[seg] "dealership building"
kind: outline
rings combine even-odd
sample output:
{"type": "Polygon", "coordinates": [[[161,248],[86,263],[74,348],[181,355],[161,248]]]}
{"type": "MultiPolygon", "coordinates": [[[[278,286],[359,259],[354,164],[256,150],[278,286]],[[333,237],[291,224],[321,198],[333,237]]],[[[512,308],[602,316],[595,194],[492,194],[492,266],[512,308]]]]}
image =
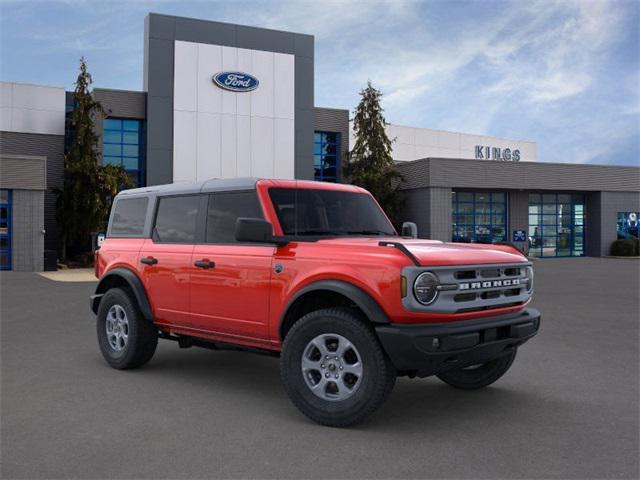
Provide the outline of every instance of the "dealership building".
{"type": "MultiPolygon", "coordinates": [[[[108,114],[96,122],[102,161],[123,166],[139,186],[214,178],[253,177],[298,179],[339,182],[351,139],[348,110],[318,107],[314,104],[314,37],[310,35],[149,13],[144,22],[144,86],[139,92],[97,88],[92,92],[108,114]]],[[[417,222],[420,237],[459,242],[488,242],[511,241],[538,257],[607,256],[612,242],[620,236],[638,236],[637,215],[640,210],[640,167],[548,163],[539,161],[535,142],[394,125],[386,128],[393,139],[393,157],[404,180],[402,187],[406,201],[400,220],[417,222]]],[[[56,189],[62,187],[65,144],[65,120],[72,107],[72,94],[61,88],[0,81],[0,268],[36,272],[54,264],[61,238],[56,223],[56,189]]]]}

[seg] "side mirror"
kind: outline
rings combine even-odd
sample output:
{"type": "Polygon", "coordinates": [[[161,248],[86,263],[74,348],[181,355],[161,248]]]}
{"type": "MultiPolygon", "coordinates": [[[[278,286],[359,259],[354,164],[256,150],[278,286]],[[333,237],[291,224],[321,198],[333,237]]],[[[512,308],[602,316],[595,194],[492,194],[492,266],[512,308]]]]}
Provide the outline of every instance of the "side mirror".
{"type": "Polygon", "coordinates": [[[274,237],[271,223],[265,220],[256,218],[249,218],[239,217],[236,221],[235,237],[238,242],[257,243],[280,243],[278,238],[274,237]]]}
{"type": "Polygon", "coordinates": [[[418,237],[418,232],[417,225],[413,222],[403,222],[402,226],[401,235],[403,237],[407,237],[415,239],[419,238],[418,237]]]}

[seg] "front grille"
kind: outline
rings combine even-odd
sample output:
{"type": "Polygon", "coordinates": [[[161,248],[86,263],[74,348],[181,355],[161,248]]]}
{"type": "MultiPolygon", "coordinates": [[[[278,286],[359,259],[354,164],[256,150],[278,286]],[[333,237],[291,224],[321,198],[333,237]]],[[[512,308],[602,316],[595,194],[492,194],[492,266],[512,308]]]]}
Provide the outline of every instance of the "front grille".
{"type": "Polygon", "coordinates": [[[467,279],[475,279],[476,277],[476,271],[472,270],[470,271],[458,271],[454,273],[455,278],[460,280],[467,279]]]}
{"type": "Polygon", "coordinates": [[[486,270],[481,270],[479,275],[483,278],[495,278],[500,277],[501,273],[502,272],[498,269],[490,269],[486,270]]]}
{"type": "Polygon", "coordinates": [[[454,301],[459,302],[463,302],[474,301],[478,295],[474,293],[465,293],[463,294],[459,294],[455,295],[454,300],[454,301]]]}
{"type": "Polygon", "coordinates": [[[406,267],[403,271],[409,285],[413,285],[415,278],[424,271],[431,271],[438,276],[441,288],[435,301],[427,306],[421,305],[411,294],[403,299],[404,306],[411,310],[450,313],[461,313],[494,309],[525,304],[531,296],[527,289],[526,267],[531,264],[523,263],[521,264],[482,265],[450,267],[406,267]]]}

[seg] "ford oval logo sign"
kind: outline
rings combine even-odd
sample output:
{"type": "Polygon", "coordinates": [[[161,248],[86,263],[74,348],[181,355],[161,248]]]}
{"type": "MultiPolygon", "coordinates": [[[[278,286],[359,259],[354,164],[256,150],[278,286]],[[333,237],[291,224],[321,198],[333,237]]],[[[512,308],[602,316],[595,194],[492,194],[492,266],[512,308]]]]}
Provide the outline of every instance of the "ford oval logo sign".
{"type": "Polygon", "coordinates": [[[241,72],[220,72],[213,76],[213,82],[219,87],[230,91],[239,92],[246,92],[254,90],[258,87],[259,82],[256,78],[249,74],[241,72]]]}

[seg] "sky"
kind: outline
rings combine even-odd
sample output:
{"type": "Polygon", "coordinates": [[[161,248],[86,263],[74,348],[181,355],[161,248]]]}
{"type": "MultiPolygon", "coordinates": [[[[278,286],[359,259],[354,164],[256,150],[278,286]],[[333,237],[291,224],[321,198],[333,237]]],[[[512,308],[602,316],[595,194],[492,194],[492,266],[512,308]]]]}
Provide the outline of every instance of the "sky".
{"type": "Polygon", "coordinates": [[[386,119],[389,123],[534,141],[538,143],[538,161],[630,165],[640,165],[640,0],[494,1],[490,0],[460,1],[264,1],[114,1],[106,0],[24,1],[0,0],[0,80],[73,87],[80,56],[86,57],[95,87],[142,90],[144,18],[148,11],[298,32],[315,35],[315,106],[355,109],[359,92],[369,79],[382,92],[386,119]]]}

